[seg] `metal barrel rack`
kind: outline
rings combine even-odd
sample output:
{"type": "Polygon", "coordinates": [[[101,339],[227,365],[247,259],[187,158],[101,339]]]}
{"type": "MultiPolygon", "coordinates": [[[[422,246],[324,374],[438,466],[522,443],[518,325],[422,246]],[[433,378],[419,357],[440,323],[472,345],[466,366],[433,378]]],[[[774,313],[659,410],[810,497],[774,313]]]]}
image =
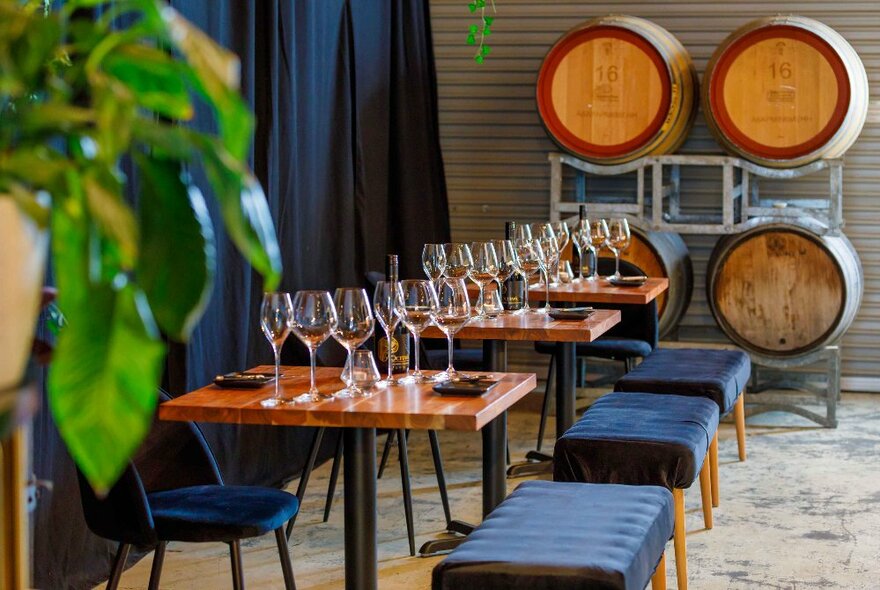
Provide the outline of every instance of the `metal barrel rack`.
{"type": "MultiPolygon", "coordinates": [[[[806,222],[818,235],[838,235],[844,225],[842,207],[843,159],[823,159],[798,168],[780,169],[764,167],[736,157],[720,155],[670,155],[648,156],[623,164],[608,166],[592,164],[565,153],[550,153],[550,217],[553,222],[576,214],[580,205],[586,203],[592,215],[607,216],[625,216],[652,230],[684,234],[717,235],[734,234],[750,229],[763,219],[775,218],[782,222],[793,221],[806,222]],[[682,171],[684,167],[715,168],[721,179],[720,203],[713,204],[714,211],[694,213],[682,206],[682,171]],[[827,172],[828,194],[812,198],[762,197],[760,191],[762,179],[794,179],[827,172]],[[630,176],[632,191],[587,195],[587,179],[590,175],[599,177],[630,176]],[[563,200],[566,167],[573,173],[573,200],[563,200]]],[[[753,369],[749,392],[762,394],[749,397],[747,414],[751,415],[769,411],[785,411],[797,414],[826,427],[836,427],[836,406],[840,395],[841,357],[838,341],[808,354],[793,358],[776,358],[750,353],[753,369]],[[825,416],[804,407],[805,400],[825,405],[825,416]],[[786,394],[772,393],[771,390],[788,390],[786,394]]],[[[668,344],[702,346],[707,343],[678,341],[668,344]]]]}

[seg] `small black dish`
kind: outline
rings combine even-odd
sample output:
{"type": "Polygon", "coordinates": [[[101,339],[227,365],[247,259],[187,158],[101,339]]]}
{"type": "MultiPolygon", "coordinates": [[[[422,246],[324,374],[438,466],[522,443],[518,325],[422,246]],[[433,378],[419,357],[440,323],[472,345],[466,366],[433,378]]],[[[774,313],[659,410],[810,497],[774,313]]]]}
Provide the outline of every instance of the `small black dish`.
{"type": "Polygon", "coordinates": [[[479,396],[485,394],[499,382],[492,380],[466,380],[464,381],[446,382],[438,384],[433,387],[433,391],[441,395],[458,396],[479,396]]]}
{"type": "Polygon", "coordinates": [[[559,320],[582,320],[588,318],[595,310],[591,307],[572,307],[570,308],[552,308],[548,314],[552,319],[559,320]]]}
{"type": "Polygon", "coordinates": [[[214,384],[219,387],[224,388],[251,389],[257,389],[274,382],[274,376],[262,373],[251,373],[234,372],[223,375],[219,375],[215,377],[214,384]]]}
{"type": "Polygon", "coordinates": [[[609,283],[615,286],[628,287],[626,286],[635,287],[644,285],[647,280],[648,276],[625,276],[617,278],[609,278],[609,283]]]}

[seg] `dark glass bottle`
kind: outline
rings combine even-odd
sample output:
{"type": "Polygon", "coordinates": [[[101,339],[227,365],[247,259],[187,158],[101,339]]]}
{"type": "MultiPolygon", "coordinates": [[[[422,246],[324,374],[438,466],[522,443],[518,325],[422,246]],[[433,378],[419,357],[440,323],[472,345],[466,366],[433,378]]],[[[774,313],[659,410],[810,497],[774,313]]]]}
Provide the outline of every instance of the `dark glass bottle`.
{"type": "MultiPolygon", "coordinates": [[[[525,279],[521,273],[515,271],[506,279],[502,285],[501,296],[503,309],[507,311],[516,311],[522,309],[524,305],[525,289],[525,279]]],[[[510,221],[505,223],[505,239],[513,241],[515,237],[516,222],[510,221]]]]}
{"type": "MultiPolygon", "coordinates": [[[[589,263],[589,259],[582,261],[580,250],[573,242],[572,247],[571,269],[572,268],[573,278],[579,277],[583,278],[582,266],[589,263]]],[[[589,232],[589,225],[587,217],[587,205],[581,204],[579,207],[579,219],[577,225],[572,232],[572,236],[581,231],[585,231],[589,232]]]]}
{"type": "MultiPolygon", "coordinates": [[[[409,367],[410,345],[408,332],[401,321],[391,333],[392,365],[392,373],[405,373],[409,367]]],[[[374,335],[375,343],[380,369],[383,373],[387,366],[388,342],[384,330],[377,330],[374,335]]],[[[399,278],[398,255],[390,254],[386,257],[385,280],[397,283],[399,278]]]]}

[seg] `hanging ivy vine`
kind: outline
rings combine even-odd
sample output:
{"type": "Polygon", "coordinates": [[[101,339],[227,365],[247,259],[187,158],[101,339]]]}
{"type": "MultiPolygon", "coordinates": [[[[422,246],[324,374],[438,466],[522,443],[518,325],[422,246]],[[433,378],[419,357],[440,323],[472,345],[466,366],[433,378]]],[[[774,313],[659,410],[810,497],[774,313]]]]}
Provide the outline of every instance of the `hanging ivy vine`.
{"type": "MultiPolygon", "coordinates": [[[[495,17],[486,15],[487,0],[473,0],[468,4],[468,8],[472,14],[476,14],[478,9],[480,12],[480,24],[470,24],[467,40],[467,44],[478,47],[473,59],[479,64],[483,64],[485,58],[491,52],[491,48],[486,41],[486,37],[490,36],[492,31],[491,28],[495,17]],[[479,34],[479,43],[477,43],[477,37],[479,34]]],[[[496,10],[494,0],[489,0],[493,16],[496,10]]]]}

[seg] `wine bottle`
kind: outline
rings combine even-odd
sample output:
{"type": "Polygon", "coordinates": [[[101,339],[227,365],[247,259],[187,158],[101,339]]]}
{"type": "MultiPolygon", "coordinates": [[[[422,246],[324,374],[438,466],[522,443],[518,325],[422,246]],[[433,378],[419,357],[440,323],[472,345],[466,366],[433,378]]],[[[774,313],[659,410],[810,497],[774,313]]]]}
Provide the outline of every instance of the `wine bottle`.
{"type": "MultiPolygon", "coordinates": [[[[526,284],[524,276],[515,270],[503,283],[501,292],[502,304],[503,309],[507,311],[516,311],[522,309],[524,305],[524,301],[526,284]]],[[[516,222],[510,221],[505,223],[505,239],[513,241],[516,228],[516,222]]]]}
{"type": "Polygon", "coordinates": [[[581,260],[582,256],[580,249],[577,245],[580,241],[574,238],[580,233],[584,231],[589,232],[589,225],[587,217],[587,205],[582,203],[579,207],[579,219],[576,227],[572,233],[572,255],[571,262],[572,272],[576,277],[583,278],[584,274],[582,268],[583,265],[588,263],[588,260],[581,260]]]}
{"type": "MultiPolygon", "coordinates": [[[[392,373],[406,373],[409,367],[410,345],[408,332],[401,321],[391,333],[392,373]]],[[[380,367],[387,368],[388,352],[388,341],[383,330],[377,330],[374,336],[375,340],[375,347],[380,367]]],[[[386,258],[385,275],[385,280],[397,283],[399,275],[398,256],[390,253],[386,258]]]]}

